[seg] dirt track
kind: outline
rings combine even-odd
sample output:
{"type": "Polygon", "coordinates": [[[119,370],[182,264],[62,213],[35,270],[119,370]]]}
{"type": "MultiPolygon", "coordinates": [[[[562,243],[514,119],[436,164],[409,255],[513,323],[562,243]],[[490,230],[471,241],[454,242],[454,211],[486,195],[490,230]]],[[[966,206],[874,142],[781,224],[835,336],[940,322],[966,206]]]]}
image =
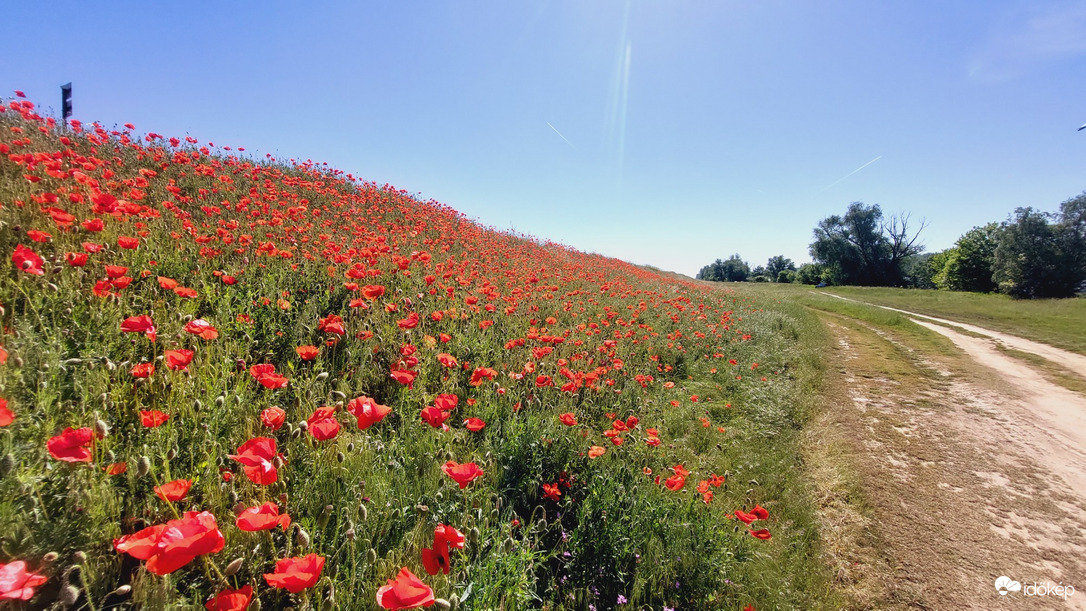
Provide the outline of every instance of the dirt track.
{"type": "Polygon", "coordinates": [[[854,451],[863,494],[871,508],[873,533],[884,555],[882,575],[845,575],[845,579],[881,580],[883,595],[862,605],[872,608],[990,609],[1086,609],[1086,397],[1047,381],[1039,372],[997,350],[994,341],[1048,358],[1086,378],[1086,357],[961,323],[939,320],[993,339],[970,336],[931,322],[930,318],[898,310],[918,324],[947,337],[972,360],[922,353],[891,333],[857,321],[827,322],[837,339],[843,381],[852,404],[831,408],[832,427],[842,432],[854,451]],[[993,582],[1003,574],[1025,586],[1043,582],[1075,586],[1079,590],[1065,600],[1056,596],[1026,596],[1022,591],[999,596],[993,582]],[[894,373],[893,360],[909,360],[915,371],[926,371],[927,378],[894,373]],[[916,379],[931,379],[931,384],[913,384],[916,379]]]}

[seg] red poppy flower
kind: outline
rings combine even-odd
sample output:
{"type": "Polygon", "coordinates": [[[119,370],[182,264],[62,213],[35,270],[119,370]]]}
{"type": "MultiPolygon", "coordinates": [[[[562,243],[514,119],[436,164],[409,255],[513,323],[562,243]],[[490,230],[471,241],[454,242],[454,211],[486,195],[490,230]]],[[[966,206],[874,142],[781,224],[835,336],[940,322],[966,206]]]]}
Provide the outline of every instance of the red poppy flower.
{"type": "Polygon", "coordinates": [[[384,295],[386,290],[384,286],[380,285],[368,285],[361,287],[361,292],[364,297],[371,300],[375,299],[384,295]]]}
{"type": "Polygon", "coordinates": [[[383,608],[391,611],[421,607],[429,607],[435,604],[433,590],[427,586],[406,567],[402,567],[395,579],[389,579],[386,585],[379,588],[376,595],[377,602],[383,608]]]}
{"type": "Polygon", "coordinates": [[[325,558],[316,554],[310,554],[303,557],[284,558],[277,561],[274,573],[263,574],[265,579],[269,586],[286,589],[292,593],[297,593],[316,584],[319,579],[325,562],[325,558]]]}
{"type": "Polygon", "coordinates": [[[85,266],[88,260],[88,254],[82,253],[68,252],[65,257],[66,261],[70,267],[81,267],[85,266]]]}
{"type": "Polygon", "coordinates": [[[12,257],[12,261],[17,268],[21,271],[35,275],[44,275],[44,270],[42,266],[45,261],[32,250],[20,244],[15,247],[12,257]]]}
{"type": "Polygon", "coordinates": [[[678,491],[682,489],[685,485],[685,476],[676,474],[670,477],[665,480],[665,485],[669,490],[674,491],[678,491]]]}
{"type": "Polygon", "coordinates": [[[427,406],[421,410],[421,416],[423,421],[424,421],[434,428],[443,428],[445,420],[450,417],[451,413],[439,409],[433,406],[427,406]]]}
{"type": "Polygon", "coordinates": [[[459,365],[457,359],[450,354],[446,353],[440,353],[436,356],[439,362],[442,366],[449,368],[455,368],[459,365]]]}
{"type": "Polygon", "coordinates": [[[219,335],[217,329],[204,319],[194,319],[186,324],[184,330],[189,333],[197,336],[206,341],[210,341],[216,339],[219,335]]]}
{"type": "Polygon", "coordinates": [[[104,468],[104,472],[108,475],[113,476],[122,474],[127,471],[127,463],[123,462],[119,462],[117,463],[113,463],[104,468]]]}
{"type": "Polygon", "coordinates": [[[82,222],[81,225],[86,231],[93,232],[100,232],[104,230],[104,220],[96,218],[94,219],[89,219],[82,222]]]}
{"type": "Polygon", "coordinates": [[[280,408],[273,406],[263,410],[260,417],[263,424],[268,428],[274,431],[279,429],[285,423],[286,412],[280,408]]]}
{"type": "Polygon", "coordinates": [[[759,505],[756,505],[751,511],[750,513],[760,520],[768,520],[769,514],[767,510],[759,505]]]}
{"type": "Polygon", "coordinates": [[[279,525],[285,533],[291,522],[289,514],[280,514],[278,506],[274,503],[268,502],[260,506],[247,508],[240,513],[236,520],[237,527],[243,531],[252,532],[272,529],[279,525]]]}
{"type": "Polygon", "coordinates": [[[442,468],[443,472],[459,484],[460,489],[464,489],[470,482],[484,474],[475,462],[460,464],[450,460],[445,463],[442,468]]]}
{"type": "Polygon", "coordinates": [[[444,539],[450,549],[463,549],[466,541],[464,534],[457,529],[449,525],[439,524],[435,529],[435,540],[440,537],[444,539]]]}
{"type": "Polygon", "coordinates": [[[127,318],[121,323],[120,331],[124,332],[143,333],[153,341],[156,339],[156,329],[150,316],[146,315],[140,315],[127,318]]]}
{"type": "Polygon", "coordinates": [[[330,314],[323,318],[319,319],[318,330],[321,331],[338,335],[345,335],[345,329],[343,325],[342,318],[334,314],[330,314]]]}
{"type": "Polygon", "coordinates": [[[407,385],[409,389],[413,387],[413,382],[419,373],[413,370],[393,368],[390,372],[391,377],[400,384],[407,385]]]}
{"type": "Polygon", "coordinates": [[[187,494],[192,484],[192,480],[178,479],[164,484],[160,486],[155,486],[154,491],[157,496],[164,501],[175,502],[183,499],[187,494]]]}
{"type": "Polygon", "coordinates": [[[26,233],[27,235],[32,241],[42,243],[49,242],[52,237],[49,233],[43,231],[37,230],[28,230],[26,233]]]}
{"type": "Polygon", "coordinates": [[[544,375],[538,375],[535,381],[536,386],[541,388],[543,387],[554,386],[553,381],[550,376],[544,375]]]}
{"type": "Polygon", "coordinates": [[[112,279],[121,277],[126,275],[129,269],[125,266],[111,265],[105,265],[104,269],[108,278],[112,279]]]}
{"type": "Polygon", "coordinates": [[[751,514],[744,512],[740,510],[735,510],[733,513],[735,518],[749,525],[758,518],[751,514]]]}
{"type": "Polygon", "coordinates": [[[578,424],[575,415],[572,413],[564,413],[559,416],[560,422],[567,426],[574,426],[578,424]]]}
{"type": "Polygon", "coordinates": [[[145,427],[150,428],[155,428],[166,422],[169,418],[169,414],[155,410],[141,410],[140,413],[141,424],[145,427]]]}
{"type": "Polygon", "coordinates": [[[88,446],[92,445],[94,438],[94,433],[92,429],[87,427],[76,429],[68,427],[59,435],[53,437],[47,441],[47,448],[51,456],[55,459],[67,462],[91,462],[93,455],[92,450],[88,446]]]}
{"type": "Polygon", "coordinates": [[[766,540],[771,539],[771,534],[769,530],[764,528],[756,531],[752,530],[749,531],[752,536],[759,539],[766,540]]]}
{"type": "Polygon", "coordinates": [[[557,483],[553,483],[547,484],[546,482],[543,486],[544,497],[554,501],[560,501],[561,493],[557,483]]]}
{"type": "Polygon", "coordinates": [[[588,452],[588,458],[593,459],[598,458],[606,453],[606,449],[600,446],[594,446],[591,446],[588,452]]]}
{"type": "Polygon", "coordinates": [[[493,380],[497,375],[497,371],[491,368],[479,367],[473,371],[469,384],[472,386],[477,386],[481,385],[484,379],[493,380]]]}
{"type": "Polygon", "coordinates": [[[138,238],[123,236],[118,237],[117,243],[120,248],[125,249],[137,249],[139,245],[139,241],[138,238]]]}
{"type": "Polygon", "coordinates": [[[140,363],[132,367],[130,371],[131,375],[136,378],[148,378],[154,374],[155,368],[152,363],[140,363]]]}
{"type": "Polygon", "coordinates": [[[0,564],[0,599],[23,600],[30,600],[35,594],[35,588],[45,583],[49,579],[44,576],[28,572],[26,563],[22,559],[6,564],[0,564]]]}
{"type": "Polygon", "coordinates": [[[458,395],[446,394],[439,394],[434,399],[434,406],[443,411],[452,411],[457,407],[459,400],[458,395]]]}
{"type": "Polygon", "coordinates": [[[475,417],[471,417],[464,420],[464,425],[466,429],[472,432],[478,432],[482,430],[486,425],[484,421],[480,419],[475,417]]]}
{"type": "Polygon", "coordinates": [[[0,398],[0,426],[9,426],[14,420],[14,414],[8,407],[8,401],[4,398],[0,398]]]}
{"type": "Polygon", "coordinates": [[[423,548],[421,551],[421,558],[424,568],[429,575],[436,575],[439,571],[447,575],[451,569],[451,561],[449,555],[448,546],[444,539],[435,537],[434,543],[432,548],[423,548]]]}
{"type": "Polygon", "coordinates": [[[364,430],[376,423],[379,422],[392,411],[390,407],[379,404],[373,399],[365,396],[361,396],[351,400],[347,405],[347,412],[357,417],[358,427],[360,430],[364,430]]]}
{"type": "Polygon", "coordinates": [[[213,515],[207,511],[201,512],[190,511],[185,513],[182,518],[168,521],[164,524],[149,527],[135,533],[114,540],[114,548],[121,553],[126,553],[135,558],[146,561],[146,569],[154,575],[165,575],[185,566],[198,556],[217,552],[223,549],[225,541],[213,515]]]}
{"type": "Polygon", "coordinates": [[[210,611],[245,611],[249,606],[252,600],[253,590],[251,585],[246,585],[237,590],[224,590],[211,599],[205,604],[205,608],[210,611]]]}
{"type": "Polygon", "coordinates": [[[176,350],[167,350],[163,353],[168,368],[175,371],[185,371],[192,360],[194,355],[193,351],[185,349],[180,349],[176,350]]]}
{"type": "Polygon", "coordinates": [[[285,387],[288,383],[288,379],[281,375],[275,373],[262,376],[257,380],[263,387],[270,389],[276,389],[285,387]]]}
{"type": "Polygon", "coordinates": [[[179,286],[172,289],[175,294],[183,298],[191,299],[197,297],[198,294],[196,290],[188,287],[179,286]]]}
{"type": "Polygon", "coordinates": [[[307,345],[303,346],[299,346],[295,348],[297,355],[304,361],[310,361],[315,359],[319,353],[319,348],[311,345],[307,345]]]}
{"type": "Polygon", "coordinates": [[[179,286],[179,282],[171,278],[163,276],[158,276],[157,281],[159,285],[162,289],[168,290],[172,290],[178,286],[179,286]]]}
{"type": "Polygon", "coordinates": [[[335,407],[331,406],[321,406],[315,410],[311,417],[307,421],[309,434],[316,440],[321,441],[334,438],[338,433],[340,429],[340,424],[335,418],[335,407]]]}
{"type": "Polygon", "coordinates": [[[229,455],[229,458],[236,460],[243,465],[245,474],[253,483],[261,485],[268,485],[277,481],[277,470],[273,462],[277,456],[276,443],[275,438],[257,437],[249,440],[239,446],[236,455],[229,455]]]}

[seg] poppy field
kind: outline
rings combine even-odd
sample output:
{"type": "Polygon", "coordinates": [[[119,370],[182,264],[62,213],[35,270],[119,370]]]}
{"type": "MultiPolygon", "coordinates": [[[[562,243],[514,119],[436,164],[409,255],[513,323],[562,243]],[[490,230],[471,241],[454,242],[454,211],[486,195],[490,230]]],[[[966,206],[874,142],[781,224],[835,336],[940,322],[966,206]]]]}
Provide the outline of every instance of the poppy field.
{"type": "Polygon", "coordinates": [[[12,608],[403,609],[763,609],[819,607],[827,596],[815,525],[795,445],[820,367],[808,317],[796,306],[769,302],[531,237],[494,231],[443,205],[315,162],[249,157],[244,149],[79,122],[63,129],[19,95],[0,106],[0,436],[0,595],[12,608]]]}

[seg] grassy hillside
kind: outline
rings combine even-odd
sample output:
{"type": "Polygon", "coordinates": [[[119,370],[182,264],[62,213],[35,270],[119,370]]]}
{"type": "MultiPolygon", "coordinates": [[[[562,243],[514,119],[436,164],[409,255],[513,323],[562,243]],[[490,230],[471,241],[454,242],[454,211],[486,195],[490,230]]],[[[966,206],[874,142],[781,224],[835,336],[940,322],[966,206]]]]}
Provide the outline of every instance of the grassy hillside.
{"type": "Polygon", "coordinates": [[[84,124],[61,134],[26,101],[13,100],[0,113],[0,250],[9,264],[0,276],[3,334],[0,338],[0,561],[39,575],[22,594],[37,608],[59,601],[88,609],[201,605],[219,608],[392,608],[419,605],[469,609],[817,608],[828,604],[807,488],[798,473],[797,435],[819,380],[821,340],[812,317],[797,307],[759,302],[548,242],[486,230],[447,207],[319,165],[246,158],[196,142],[84,124]]]}

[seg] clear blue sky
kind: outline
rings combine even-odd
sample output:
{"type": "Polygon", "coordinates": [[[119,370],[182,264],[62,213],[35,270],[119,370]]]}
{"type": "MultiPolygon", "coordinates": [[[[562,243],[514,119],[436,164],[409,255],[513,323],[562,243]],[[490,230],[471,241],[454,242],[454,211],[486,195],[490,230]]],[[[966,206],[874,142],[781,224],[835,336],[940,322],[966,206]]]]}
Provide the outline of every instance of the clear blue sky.
{"type": "Polygon", "coordinates": [[[59,107],[59,84],[74,82],[75,118],[112,125],[132,121],[139,130],[245,147],[252,153],[311,159],[451,205],[482,223],[692,275],[704,264],[736,252],[755,265],[778,253],[804,263],[814,224],[857,200],[929,220],[924,240],[930,251],[945,248],[972,226],[1003,219],[1018,205],[1050,210],[1086,189],[1086,114],[1086,1],[922,0],[885,1],[571,0],[534,2],[468,1],[433,2],[9,2],[0,21],[0,96],[20,88],[43,107],[59,107]]]}

